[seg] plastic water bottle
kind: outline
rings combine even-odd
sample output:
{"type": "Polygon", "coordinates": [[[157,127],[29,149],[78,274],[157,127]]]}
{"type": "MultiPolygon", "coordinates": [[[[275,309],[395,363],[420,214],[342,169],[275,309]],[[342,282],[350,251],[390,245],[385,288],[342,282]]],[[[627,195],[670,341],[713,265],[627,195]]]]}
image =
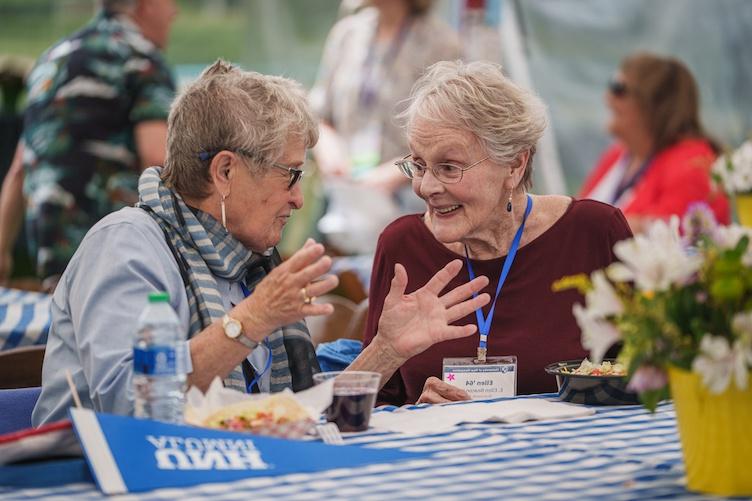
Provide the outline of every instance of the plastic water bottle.
{"type": "Polygon", "coordinates": [[[148,303],[138,320],[138,330],[134,350],[134,369],[133,382],[135,398],[135,413],[137,417],[148,418],[168,422],[179,423],[183,422],[184,401],[184,388],[186,380],[186,355],[185,340],[178,317],[169,304],[169,294],[165,292],[149,293],[148,303]]]}

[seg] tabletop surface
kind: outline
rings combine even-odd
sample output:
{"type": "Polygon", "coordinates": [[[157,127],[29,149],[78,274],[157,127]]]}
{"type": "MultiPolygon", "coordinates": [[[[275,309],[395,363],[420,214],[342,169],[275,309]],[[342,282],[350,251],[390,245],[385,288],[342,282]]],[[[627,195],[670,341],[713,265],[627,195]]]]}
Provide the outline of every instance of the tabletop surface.
{"type": "MultiPolygon", "coordinates": [[[[684,486],[684,473],[673,405],[664,402],[653,416],[640,406],[622,407],[599,407],[594,415],[575,419],[508,424],[490,423],[460,425],[451,432],[410,436],[391,433],[368,432],[345,437],[345,443],[430,453],[429,458],[398,463],[260,478],[177,489],[162,489],[137,495],[120,496],[116,499],[176,499],[195,498],[268,500],[369,499],[375,500],[415,498],[446,499],[521,499],[562,500],[603,498],[611,500],[668,498],[675,499],[706,499],[701,496],[687,492],[684,486]]],[[[59,496],[63,498],[87,499],[103,497],[93,484],[78,483],[51,488],[14,490],[0,488],[0,497],[6,499],[59,496]]],[[[519,398],[552,398],[548,395],[519,398]]]]}

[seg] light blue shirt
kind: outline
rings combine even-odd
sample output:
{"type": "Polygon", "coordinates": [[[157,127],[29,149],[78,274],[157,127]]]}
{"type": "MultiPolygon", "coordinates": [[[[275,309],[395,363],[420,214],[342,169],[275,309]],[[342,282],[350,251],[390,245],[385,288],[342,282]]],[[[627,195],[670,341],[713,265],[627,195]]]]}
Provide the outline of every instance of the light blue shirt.
{"type": "MultiPolygon", "coordinates": [[[[67,411],[74,403],[66,379],[66,371],[70,371],[83,406],[101,412],[128,415],[134,412],[134,396],[131,382],[133,371],[133,350],[138,318],[147,303],[148,293],[165,290],[187,336],[190,314],[187,296],[179,270],[161,229],[144,210],[128,207],[107,216],[101,220],[88,232],[62,276],[51,301],[51,322],[43,369],[43,389],[32,415],[33,426],[68,418],[67,411]]],[[[244,299],[240,286],[215,276],[226,310],[244,299]]],[[[268,353],[263,343],[248,358],[257,373],[263,371],[268,353]]],[[[269,391],[270,375],[268,370],[259,383],[261,391],[269,391]]],[[[193,369],[188,356],[188,372],[193,369]]]]}

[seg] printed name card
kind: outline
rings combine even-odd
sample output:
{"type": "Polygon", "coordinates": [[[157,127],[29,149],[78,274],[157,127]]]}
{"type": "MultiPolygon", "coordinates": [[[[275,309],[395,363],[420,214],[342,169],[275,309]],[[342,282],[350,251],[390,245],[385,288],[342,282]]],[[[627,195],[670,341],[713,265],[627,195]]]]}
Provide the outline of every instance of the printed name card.
{"type": "Polygon", "coordinates": [[[143,491],[166,487],[185,487],[203,483],[232,481],[252,477],[267,477],[295,473],[312,472],[338,468],[355,468],[369,464],[394,462],[425,457],[427,454],[409,453],[391,449],[373,449],[357,446],[333,446],[314,441],[298,441],[164,423],[156,421],[97,413],[84,409],[70,409],[72,421],[88,463],[99,488],[106,494],[114,494],[143,491]]]}
{"type": "Polygon", "coordinates": [[[508,356],[504,357],[489,357],[484,363],[467,357],[447,358],[443,359],[443,381],[464,390],[474,399],[482,399],[500,397],[511,397],[516,395],[517,360],[515,356],[508,356]]]}

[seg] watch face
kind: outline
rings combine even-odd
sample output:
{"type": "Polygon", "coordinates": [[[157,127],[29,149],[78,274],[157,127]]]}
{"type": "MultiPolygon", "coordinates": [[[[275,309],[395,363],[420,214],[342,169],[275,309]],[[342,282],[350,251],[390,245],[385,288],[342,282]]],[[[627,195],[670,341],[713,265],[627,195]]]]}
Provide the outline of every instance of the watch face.
{"type": "Polygon", "coordinates": [[[237,320],[231,319],[226,322],[225,327],[225,331],[228,336],[232,338],[236,338],[240,336],[241,332],[241,325],[237,320]]]}

